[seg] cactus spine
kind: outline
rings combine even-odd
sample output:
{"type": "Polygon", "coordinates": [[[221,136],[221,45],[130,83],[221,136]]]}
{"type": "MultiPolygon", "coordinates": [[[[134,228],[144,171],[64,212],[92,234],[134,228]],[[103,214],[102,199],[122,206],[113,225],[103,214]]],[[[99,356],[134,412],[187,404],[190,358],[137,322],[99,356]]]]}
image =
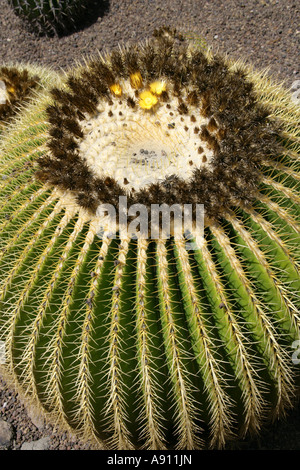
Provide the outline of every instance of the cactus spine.
{"type": "Polygon", "coordinates": [[[74,429],[85,439],[117,449],[222,448],[232,438],[259,430],[266,417],[277,417],[292,405],[296,396],[298,372],[291,359],[291,344],[299,335],[299,138],[296,127],[300,110],[292,103],[288,92],[242,64],[233,64],[184,46],[176,46],[168,31],[162,31],[156,40],[138,48],[127,48],[72,72],[66,80],[31,106],[6,133],[1,144],[1,224],[1,292],[0,339],[5,342],[7,354],[5,370],[28,398],[62,426],[74,429]],[[151,240],[144,238],[133,239],[120,227],[118,239],[111,239],[109,226],[99,235],[103,222],[96,210],[100,202],[117,201],[116,195],[125,194],[135,203],[136,193],[144,204],[152,203],[158,193],[160,197],[206,197],[208,210],[203,237],[194,229],[192,236],[199,249],[189,251],[185,237],[151,240]],[[152,144],[155,159],[158,143],[172,153],[174,134],[180,137],[178,159],[188,157],[201,171],[190,172],[189,180],[185,180],[186,165],[171,167],[175,174],[170,180],[164,166],[150,172],[151,183],[140,185],[143,174],[136,158],[136,148],[152,144]],[[241,119],[249,119],[242,142],[231,135],[239,116],[232,116],[229,110],[238,112],[243,98],[248,109],[241,119]],[[133,175],[122,159],[130,149],[135,157],[133,175]],[[99,167],[90,150],[92,146],[98,149],[99,167]],[[144,123],[142,135],[136,123],[129,128],[131,121],[144,123]],[[114,155],[110,148],[117,148],[118,160],[111,166],[114,155]],[[226,183],[216,194],[221,174],[226,183]],[[233,142],[237,146],[235,160],[231,160],[233,142]],[[231,176],[221,169],[230,162],[231,176]],[[220,96],[218,82],[222,78],[224,85],[220,96]],[[200,142],[206,158],[197,150],[200,142]],[[126,131],[131,136],[123,143],[126,131]],[[195,192],[200,181],[202,191],[195,192]],[[235,169],[243,159],[243,167],[235,169]],[[137,188],[126,192],[125,187],[137,188]]]}
{"type": "Polygon", "coordinates": [[[87,7],[87,0],[80,1],[72,0],[8,0],[15,13],[22,18],[31,29],[39,34],[42,33],[48,35],[58,34],[67,32],[74,28],[81,14],[87,7]]]}

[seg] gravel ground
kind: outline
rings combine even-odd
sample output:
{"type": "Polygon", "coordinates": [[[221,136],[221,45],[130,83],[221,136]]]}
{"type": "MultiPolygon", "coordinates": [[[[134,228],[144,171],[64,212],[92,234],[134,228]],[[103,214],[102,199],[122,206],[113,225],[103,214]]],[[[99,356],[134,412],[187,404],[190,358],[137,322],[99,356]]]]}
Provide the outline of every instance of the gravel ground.
{"type": "Polygon", "coordinates": [[[75,60],[81,60],[83,55],[92,55],[97,50],[109,49],[124,41],[138,41],[152,34],[154,28],[164,24],[179,26],[184,30],[199,33],[212,46],[217,50],[228,53],[237,58],[241,57],[259,67],[269,67],[271,72],[281,80],[286,80],[289,85],[300,76],[299,63],[300,15],[299,2],[295,0],[250,0],[246,1],[236,0],[163,0],[91,0],[95,5],[89,9],[84,18],[84,27],[76,32],[64,37],[37,37],[33,34],[24,30],[21,20],[14,15],[6,0],[0,0],[0,61],[29,61],[51,66],[57,69],[72,65],[75,60]]]}
{"type": "MultiPolygon", "coordinates": [[[[166,0],[162,2],[158,0],[94,0],[93,5],[86,14],[79,30],[62,37],[38,37],[25,29],[20,19],[16,17],[5,0],[0,0],[0,63],[20,61],[47,65],[57,70],[72,66],[75,62],[82,61],[83,56],[91,56],[97,51],[109,50],[122,42],[141,40],[152,34],[154,28],[164,24],[179,26],[184,31],[200,34],[216,51],[225,52],[236,58],[243,58],[259,68],[269,68],[270,73],[289,87],[300,77],[299,63],[300,13],[298,1],[288,0],[248,0],[247,2],[238,0],[166,0]]],[[[0,438],[3,421],[10,423],[11,441],[6,447],[15,450],[21,449],[24,444],[48,437],[46,448],[51,450],[88,449],[88,445],[82,443],[72,436],[58,433],[56,429],[31,414],[24,407],[18,396],[0,377],[0,438]]],[[[288,415],[287,419],[266,428],[259,439],[240,442],[239,449],[300,449],[300,411],[299,407],[288,415]]]]}
{"type": "Polygon", "coordinates": [[[88,444],[82,443],[73,436],[66,433],[59,433],[52,425],[45,423],[44,419],[37,415],[31,410],[25,408],[23,402],[15,392],[8,387],[4,379],[0,375],[0,450],[7,448],[14,450],[26,450],[26,444],[39,441],[42,439],[49,438],[44,442],[45,450],[88,450],[91,448],[88,444]],[[4,427],[3,421],[10,424],[10,429],[7,434],[6,443],[1,442],[1,427],[4,427]],[[11,439],[9,443],[9,435],[11,439]]]}

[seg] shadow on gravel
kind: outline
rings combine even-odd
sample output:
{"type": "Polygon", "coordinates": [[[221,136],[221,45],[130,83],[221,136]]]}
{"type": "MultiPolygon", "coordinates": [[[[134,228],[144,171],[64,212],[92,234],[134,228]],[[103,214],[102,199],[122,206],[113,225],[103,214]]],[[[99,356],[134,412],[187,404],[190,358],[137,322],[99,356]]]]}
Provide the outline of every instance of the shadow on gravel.
{"type": "Polygon", "coordinates": [[[81,31],[89,27],[93,24],[97,22],[98,18],[103,16],[109,10],[109,6],[110,0],[88,0],[87,8],[82,14],[82,15],[78,17],[76,24],[73,28],[68,31],[58,33],[58,37],[67,36],[75,32],[81,31]]]}

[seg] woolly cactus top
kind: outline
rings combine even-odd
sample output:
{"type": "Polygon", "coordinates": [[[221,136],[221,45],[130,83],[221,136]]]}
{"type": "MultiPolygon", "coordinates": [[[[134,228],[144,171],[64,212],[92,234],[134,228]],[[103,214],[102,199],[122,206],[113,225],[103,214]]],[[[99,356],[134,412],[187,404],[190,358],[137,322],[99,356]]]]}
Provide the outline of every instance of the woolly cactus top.
{"type": "Polygon", "coordinates": [[[207,218],[216,218],[227,208],[235,204],[249,202],[255,193],[260,176],[260,166],[270,153],[275,159],[280,153],[277,124],[269,119],[269,109],[257,102],[252,83],[246,80],[243,70],[230,71],[224,60],[218,56],[210,59],[200,51],[195,50],[176,40],[169,30],[156,31],[156,38],[143,46],[131,46],[91,62],[76,73],[71,74],[64,89],[55,88],[52,92],[54,102],[48,109],[51,139],[48,145],[50,152],[40,160],[39,178],[61,188],[72,191],[81,207],[95,214],[99,204],[111,203],[118,207],[118,196],[127,195],[130,204],[141,203],[148,207],[152,204],[195,203],[204,204],[207,218]]]}
{"type": "Polygon", "coordinates": [[[0,67],[0,123],[9,119],[17,112],[19,105],[27,101],[32,94],[33,90],[36,89],[39,83],[39,79],[37,75],[32,75],[25,69],[19,69],[16,67],[4,67],[0,67]]]}

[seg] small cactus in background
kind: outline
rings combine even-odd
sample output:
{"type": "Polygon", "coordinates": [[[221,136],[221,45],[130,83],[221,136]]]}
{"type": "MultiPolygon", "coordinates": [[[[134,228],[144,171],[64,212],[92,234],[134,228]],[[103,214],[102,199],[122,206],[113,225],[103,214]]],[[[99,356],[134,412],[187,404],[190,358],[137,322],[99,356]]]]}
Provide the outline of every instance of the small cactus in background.
{"type": "Polygon", "coordinates": [[[237,436],[259,431],[266,417],[276,418],[292,405],[296,396],[299,367],[292,362],[292,343],[299,338],[299,137],[296,128],[300,115],[288,92],[246,66],[226,60],[177,41],[167,28],[143,46],[128,46],[75,70],[32,105],[6,132],[1,145],[1,179],[0,312],[0,337],[6,348],[5,372],[21,393],[63,427],[75,429],[82,438],[117,449],[220,448],[237,436]],[[190,249],[185,236],[150,239],[144,237],[130,238],[120,223],[118,238],[111,237],[111,220],[98,212],[101,204],[119,205],[120,196],[127,196],[128,206],[139,203],[149,210],[153,204],[196,203],[205,205],[204,234],[193,227],[191,233],[194,249],[190,249]]]}
{"type": "Polygon", "coordinates": [[[75,27],[77,22],[82,14],[88,6],[88,0],[8,0],[17,15],[23,19],[31,29],[39,34],[54,35],[60,34],[71,31],[75,27]]]}

